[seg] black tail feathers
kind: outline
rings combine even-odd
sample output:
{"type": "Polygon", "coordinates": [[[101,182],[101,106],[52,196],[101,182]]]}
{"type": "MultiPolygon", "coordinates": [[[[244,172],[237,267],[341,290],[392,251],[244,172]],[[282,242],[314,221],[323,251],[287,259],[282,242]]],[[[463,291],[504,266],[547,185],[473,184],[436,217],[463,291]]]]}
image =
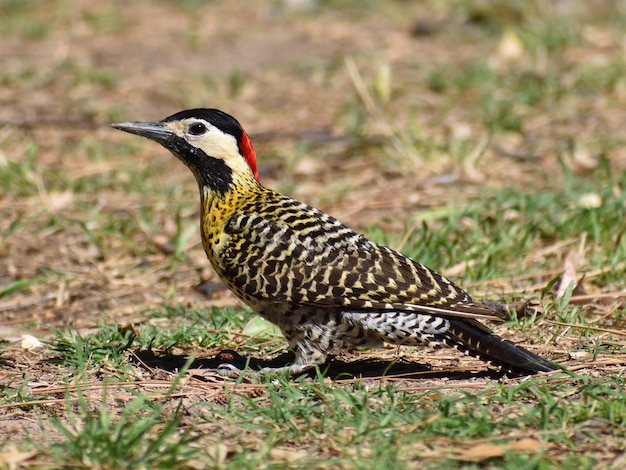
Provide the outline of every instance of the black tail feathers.
{"type": "Polygon", "coordinates": [[[515,373],[526,374],[533,374],[541,372],[547,372],[560,369],[556,365],[546,359],[523,348],[508,340],[503,339],[492,332],[488,328],[477,321],[463,319],[449,318],[450,327],[446,334],[445,341],[448,345],[468,354],[503,367],[515,373]]]}

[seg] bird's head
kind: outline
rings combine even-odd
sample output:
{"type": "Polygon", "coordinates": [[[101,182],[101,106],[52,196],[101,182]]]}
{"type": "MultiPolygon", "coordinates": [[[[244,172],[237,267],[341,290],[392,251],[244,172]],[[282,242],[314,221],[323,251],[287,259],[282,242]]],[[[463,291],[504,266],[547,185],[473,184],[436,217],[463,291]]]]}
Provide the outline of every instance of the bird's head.
{"type": "Polygon", "coordinates": [[[199,184],[218,192],[225,192],[236,179],[258,180],[255,151],[247,134],[235,118],[217,109],[192,109],[177,113],[158,122],[144,122],[138,121],[114,123],[112,127],[127,132],[145,137],[160,143],[190,168],[199,184]]]}

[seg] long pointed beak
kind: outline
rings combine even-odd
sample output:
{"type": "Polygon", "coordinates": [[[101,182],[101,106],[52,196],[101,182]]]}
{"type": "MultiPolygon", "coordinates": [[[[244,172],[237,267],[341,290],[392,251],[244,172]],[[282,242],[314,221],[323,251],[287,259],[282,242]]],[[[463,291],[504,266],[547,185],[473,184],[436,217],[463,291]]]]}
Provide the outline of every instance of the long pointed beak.
{"type": "Polygon", "coordinates": [[[172,131],[168,129],[160,122],[151,122],[131,121],[129,122],[123,122],[110,124],[113,128],[150,139],[164,145],[176,135],[172,131]]]}

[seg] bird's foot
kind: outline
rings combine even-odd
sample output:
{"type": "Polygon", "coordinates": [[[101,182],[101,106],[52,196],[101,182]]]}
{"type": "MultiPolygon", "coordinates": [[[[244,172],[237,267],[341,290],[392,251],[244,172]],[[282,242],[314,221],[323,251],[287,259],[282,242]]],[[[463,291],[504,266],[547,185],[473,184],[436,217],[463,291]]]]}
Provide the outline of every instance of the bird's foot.
{"type": "Polygon", "coordinates": [[[249,377],[259,378],[268,375],[279,375],[296,376],[306,372],[315,367],[315,364],[296,365],[292,365],[281,367],[264,367],[259,370],[252,370],[248,368],[241,369],[230,363],[223,363],[218,366],[216,370],[219,376],[230,378],[237,378],[243,375],[249,377]]]}
{"type": "MultiPolygon", "coordinates": [[[[217,366],[216,370],[218,375],[229,378],[238,378],[245,371],[241,369],[232,364],[228,363],[224,363],[217,366]]],[[[245,370],[246,373],[253,372],[249,370],[245,370]]]]}
{"type": "Polygon", "coordinates": [[[296,376],[308,371],[312,369],[317,365],[310,363],[308,364],[294,364],[286,366],[274,368],[272,367],[266,367],[262,368],[259,372],[261,374],[285,374],[289,376],[296,376]]]}
{"type": "Polygon", "coordinates": [[[296,376],[309,371],[317,366],[314,362],[302,363],[296,362],[288,365],[276,367],[271,367],[267,366],[259,368],[261,361],[246,358],[235,351],[229,350],[224,350],[217,354],[216,359],[220,362],[215,371],[222,377],[237,378],[243,375],[252,378],[259,378],[266,375],[279,375],[296,376]]]}

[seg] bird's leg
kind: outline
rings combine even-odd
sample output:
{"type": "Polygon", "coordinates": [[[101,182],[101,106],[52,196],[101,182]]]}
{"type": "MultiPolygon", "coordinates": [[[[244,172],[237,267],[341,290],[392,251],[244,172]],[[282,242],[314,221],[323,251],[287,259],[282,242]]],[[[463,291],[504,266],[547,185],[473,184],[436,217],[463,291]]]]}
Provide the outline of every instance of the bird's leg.
{"type": "Polygon", "coordinates": [[[324,363],[327,358],[327,354],[320,349],[315,343],[305,340],[301,337],[296,338],[288,338],[288,341],[295,355],[294,361],[289,365],[277,368],[266,367],[261,369],[261,373],[286,373],[291,376],[298,375],[324,363]]]}
{"type": "Polygon", "coordinates": [[[313,368],[318,364],[312,363],[306,364],[294,364],[282,367],[277,368],[267,367],[262,368],[259,372],[261,374],[280,374],[285,373],[291,376],[299,375],[313,368]]]}
{"type": "Polygon", "coordinates": [[[226,363],[220,364],[217,368],[218,374],[225,377],[235,378],[243,374],[254,376],[258,376],[268,374],[281,374],[285,373],[290,376],[299,375],[325,362],[327,358],[327,354],[317,348],[313,343],[300,341],[289,341],[295,354],[295,359],[291,364],[280,367],[264,367],[257,371],[250,369],[247,365],[242,368],[230,363],[226,363]]]}
{"type": "Polygon", "coordinates": [[[256,377],[267,374],[280,374],[285,373],[290,376],[298,375],[311,369],[319,365],[315,363],[293,363],[293,364],[281,367],[264,367],[257,371],[249,369],[250,368],[241,369],[234,365],[229,363],[222,363],[217,368],[217,372],[220,376],[232,378],[236,378],[243,374],[256,377]]]}
{"type": "Polygon", "coordinates": [[[217,369],[218,374],[223,377],[236,378],[243,374],[253,377],[259,377],[268,374],[277,374],[279,375],[284,373],[290,376],[299,375],[315,367],[318,365],[313,363],[303,364],[294,364],[281,367],[265,367],[257,371],[248,368],[244,369],[241,369],[232,364],[226,363],[219,365],[217,369]]]}

